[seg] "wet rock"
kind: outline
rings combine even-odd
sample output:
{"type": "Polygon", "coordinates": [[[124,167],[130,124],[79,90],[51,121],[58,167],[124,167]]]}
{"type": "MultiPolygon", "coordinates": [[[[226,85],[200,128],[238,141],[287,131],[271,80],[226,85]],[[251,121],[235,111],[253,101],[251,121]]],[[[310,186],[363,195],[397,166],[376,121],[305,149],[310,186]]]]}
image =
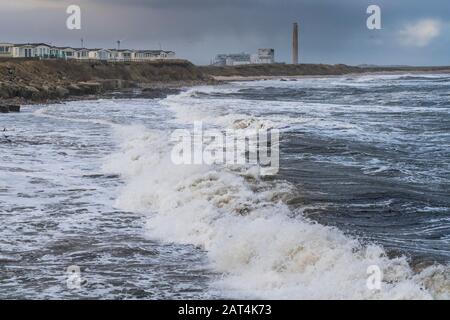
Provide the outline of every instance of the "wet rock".
{"type": "Polygon", "coordinates": [[[140,97],[149,99],[164,98],[171,94],[177,94],[181,91],[179,89],[163,88],[144,88],[139,96],[140,97]]]}
{"type": "Polygon", "coordinates": [[[68,96],[69,94],[69,90],[61,86],[57,86],[55,89],[56,96],[59,98],[64,98],[68,96]]]}
{"type": "Polygon", "coordinates": [[[122,88],[122,81],[118,79],[109,79],[105,80],[102,80],[100,83],[102,87],[102,89],[107,90],[114,90],[122,88]]]}
{"type": "Polygon", "coordinates": [[[18,112],[20,112],[20,105],[11,105],[5,104],[7,105],[0,105],[0,113],[18,112]]]}
{"type": "Polygon", "coordinates": [[[83,93],[83,89],[79,87],[79,86],[75,84],[72,84],[67,87],[67,88],[69,91],[70,95],[82,95],[83,93]]]}
{"type": "Polygon", "coordinates": [[[20,112],[21,106],[19,105],[9,105],[8,108],[9,108],[9,112],[20,112]]]}
{"type": "Polygon", "coordinates": [[[12,95],[12,93],[11,86],[6,83],[0,83],[0,98],[7,99],[11,97],[12,95]]]}
{"type": "Polygon", "coordinates": [[[52,95],[52,91],[53,91],[48,85],[44,85],[38,88],[40,92],[40,97],[43,99],[47,99],[51,97],[52,95]]]}
{"type": "Polygon", "coordinates": [[[101,92],[102,90],[102,86],[100,83],[96,82],[81,82],[76,85],[78,86],[82,89],[84,94],[96,94],[101,92]]]}
{"type": "Polygon", "coordinates": [[[40,91],[36,88],[32,86],[20,86],[22,87],[18,87],[18,92],[17,96],[22,97],[26,99],[36,100],[39,99],[40,95],[40,91]]]}

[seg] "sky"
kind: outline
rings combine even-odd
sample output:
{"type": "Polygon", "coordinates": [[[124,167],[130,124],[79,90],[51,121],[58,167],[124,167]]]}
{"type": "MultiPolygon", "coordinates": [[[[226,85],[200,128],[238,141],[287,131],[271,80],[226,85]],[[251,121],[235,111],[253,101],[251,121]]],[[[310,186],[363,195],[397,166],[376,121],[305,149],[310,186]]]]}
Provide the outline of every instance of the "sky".
{"type": "Polygon", "coordinates": [[[401,65],[450,65],[450,0],[241,0],[16,0],[0,0],[0,42],[22,43],[27,42],[44,42],[60,46],[80,47],[80,38],[84,39],[85,46],[94,48],[116,48],[116,40],[121,40],[122,48],[174,50],[179,58],[186,58],[197,64],[208,64],[217,53],[256,52],[258,48],[274,48],[277,62],[291,62],[291,35],[293,22],[298,22],[300,29],[300,62],[305,63],[401,65]],[[69,5],[78,5],[81,9],[81,30],[69,30],[66,26],[67,15],[66,10],[69,5]],[[367,28],[366,21],[369,16],[366,11],[369,5],[378,5],[381,9],[381,30],[371,30],[367,28]]]}

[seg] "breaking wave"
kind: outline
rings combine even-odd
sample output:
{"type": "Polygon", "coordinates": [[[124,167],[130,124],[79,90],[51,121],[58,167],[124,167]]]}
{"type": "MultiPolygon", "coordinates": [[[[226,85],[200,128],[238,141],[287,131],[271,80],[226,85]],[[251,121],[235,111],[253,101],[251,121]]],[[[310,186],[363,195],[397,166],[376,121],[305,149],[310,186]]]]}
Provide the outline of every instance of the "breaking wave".
{"type": "MultiPolygon", "coordinates": [[[[364,243],[346,235],[338,229],[321,225],[305,218],[300,211],[291,209],[285,201],[297,191],[289,183],[282,181],[268,181],[260,179],[253,168],[231,168],[222,166],[190,165],[173,165],[170,156],[171,148],[167,132],[151,130],[138,126],[115,126],[120,147],[119,151],[109,157],[103,168],[108,174],[120,174],[125,183],[115,204],[120,209],[142,212],[148,216],[148,236],[163,241],[199,246],[207,252],[213,269],[222,275],[214,284],[224,295],[234,298],[301,299],[450,299],[450,282],[447,266],[435,265],[414,271],[406,257],[390,258],[381,246],[364,243]],[[377,265],[384,274],[381,290],[369,290],[366,284],[368,278],[367,267],[377,265]]],[[[207,119],[220,126],[272,126],[272,123],[231,112],[232,115],[210,115],[205,108],[184,107],[190,93],[168,98],[165,102],[176,114],[176,121],[186,123],[197,118],[207,119]]]]}

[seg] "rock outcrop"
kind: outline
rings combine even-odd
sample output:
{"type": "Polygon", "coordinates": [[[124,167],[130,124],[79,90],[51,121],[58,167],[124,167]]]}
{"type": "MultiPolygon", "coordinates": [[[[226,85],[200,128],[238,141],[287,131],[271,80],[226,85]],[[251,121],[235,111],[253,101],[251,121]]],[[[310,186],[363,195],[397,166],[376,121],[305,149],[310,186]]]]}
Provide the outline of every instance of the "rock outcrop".
{"type": "Polygon", "coordinates": [[[42,103],[86,96],[98,95],[108,91],[118,90],[136,87],[158,87],[171,85],[176,86],[208,82],[213,81],[211,77],[202,72],[190,62],[183,60],[174,60],[131,63],[111,63],[52,60],[36,60],[10,59],[4,61],[0,60],[0,105],[3,105],[2,112],[10,112],[4,106],[13,102],[15,104],[42,103]]]}
{"type": "Polygon", "coordinates": [[[0,113],[21,112],[20,111],[21,108],[20,105],[0,105],[0,113]]]}

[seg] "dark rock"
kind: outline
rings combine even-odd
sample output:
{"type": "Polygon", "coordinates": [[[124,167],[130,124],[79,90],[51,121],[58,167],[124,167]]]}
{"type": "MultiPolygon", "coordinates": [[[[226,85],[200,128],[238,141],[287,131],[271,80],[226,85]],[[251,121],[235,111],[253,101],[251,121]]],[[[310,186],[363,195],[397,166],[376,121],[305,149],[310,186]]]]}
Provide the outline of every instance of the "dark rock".
{"type": "Polygon", "coordinates": [[[9,112],[20,112],[21,108],[21,106],[19,105],[9,105],[8,108],[9,108],[9,112]]]}
{"type": "Polygon", "coordinates": [[[173,94],[177,94],[181,91],[179,89],[163,88],[144,88],[139,96],[140,97],[150,99],[165,98],[169,95],[173,94]]]}
{"type": "Polygon", "coordinates": [[[81,82],[77,84],[83,91],[84,94],[96,94],[101,92],[102,86],[100,83],[96,82],[81,82]]]}
{"type": "Polygon", "coordinates": [[[59,86],[58,85],[55,89],[55,94],[56,92],[57,97],[62,98],[64,98],[68,96],[69,94],[69,90],[63,87],[59,86]]]}
{"type": "Polygon", "coordinates": [[[72,84],[67,87],[67,88],[69,91],[70,95],[81,95],[83,94],[83,90],[79,86],[75,84],[72,84]]]}
{"type": "MultiPolygon", "coordinates": [[[[111,94],[124,91],[128,94],[134,94],[138,92],[150,98],[161,97],[171,93],[161,91],[157,89],[144,92],[137,90],[125,90],[133,88],[140,89],[143,84],[151,86],[169,85],[176,87],[191,85],[197,81],[202,82],[213,79],[188,61],[178,60],[148,62],[150,63],[131,63],[117,64],[97,62],[92,64],[73,61],[56,61],[39,60],[33,61],[17,59],[13,59],[6,61],[0,61],[0,102],[2,106],[13,104],[48,103],[54,101],[60,101],[74,96],[90,98],[102,95],[107,92],[111,94]]],[[[2,112],[8,112],[4,107],[2,112]]]]}
{"type": "Polygon", "coordinates": [[[0,105],[0,113],[18,112],[20,112],[20,105],[9,105],[5,104],[7,105],[0,105]]]}
{"type": "Polygon", "coordinates": [[[38,88],[40,92],[40,95],[41,99],[47,99],[51,97],[52,95],[52,91],[49,87],[48,85],[42,85],[42,86],[38,88]]]}
{"type": "Polygon", "coordinates": [[[114,90],[122,88],[122,84],[121,80],[117,79],[107,79],[105,80],[101,80],[100,83],[102,87],[102,89],[107,90],[114,90]]]}
{"type": "Polygon", "coordinates": [[[0,98],[7,99],[11,97],[12,95],[12,91],[10,85],[9,85],[6,83],[0,83],[0,98]]]}
{"type": "Polygon", "coordinates": [[[26,99],[30,99],[34,100],[38,99],[40,95],[40,91],[34,87],[30,86],[22,86],[18,88],[18,92],[17,96],[22,97],[26,99]]]}

